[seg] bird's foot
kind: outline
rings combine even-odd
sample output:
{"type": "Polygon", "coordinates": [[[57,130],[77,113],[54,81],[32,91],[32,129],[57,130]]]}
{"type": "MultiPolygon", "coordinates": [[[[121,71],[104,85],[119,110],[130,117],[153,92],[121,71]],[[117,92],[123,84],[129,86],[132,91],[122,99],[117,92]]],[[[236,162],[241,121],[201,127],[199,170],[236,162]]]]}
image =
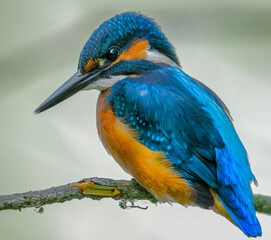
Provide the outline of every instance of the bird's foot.
{"type": "Polygon", "coordinates": [[[71,187],[74,187],[80,190],[83,194],[96,196],[101,197],[112,197],[117,198],[121,196],[121,191],[119,190],[117,186],[106,186],[99,184],[98,184],[93,181],[89,180],[90,181],[82,180],[77,183],[73,184],[71,184],[71,187]]]}

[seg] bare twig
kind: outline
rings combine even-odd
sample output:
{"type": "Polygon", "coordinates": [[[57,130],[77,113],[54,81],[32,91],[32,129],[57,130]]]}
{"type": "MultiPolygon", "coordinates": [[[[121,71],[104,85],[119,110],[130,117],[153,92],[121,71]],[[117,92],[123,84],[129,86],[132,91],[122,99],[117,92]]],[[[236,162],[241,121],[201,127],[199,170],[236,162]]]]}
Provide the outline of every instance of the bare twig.
{"type": "MultiPolygon", "coordinates": [[[[88,194],[84,194],[86,191],[81,191],[76,187],[72,187],[80,185],[83,181],[68,184],[43,190],[26,192],[27,193],[19,193],[8,195],[4,195],[0,196],[0,211],[12,209],[16,210],[20,210],[23,208],[27,208],[34,207],[38,208],[44,205],[56,203],[60,203],[74,199],[90,198],[94,200],[99,200],[106,197],[110,197],[114,199],[120,199],[132,201],[137,200],[147,200],[155,204],[158,201],[151,194],[141,187],[133,180],[129,181],[125,180],[116,180],[104,178],[90,178],[88,179],[84,179],[84,182],[92,182],[94,186],[99,186],[92,190],[88,191],[88,194]],[[105,195],[97,193],[101,189],[106,193],[105,195]],[[102,188],[106,187],[106,192],[102,188]]],[[[254,203],[256,211],[270,215],[271,215],[271,197],[257,194],[258,195],[254,195],[254,203]]]]}

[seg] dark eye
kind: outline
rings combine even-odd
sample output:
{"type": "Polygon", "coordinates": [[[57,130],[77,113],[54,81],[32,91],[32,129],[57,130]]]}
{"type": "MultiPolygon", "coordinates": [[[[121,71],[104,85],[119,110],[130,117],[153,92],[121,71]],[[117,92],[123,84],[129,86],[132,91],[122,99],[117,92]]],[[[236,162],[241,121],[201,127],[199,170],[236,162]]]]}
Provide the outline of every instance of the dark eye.
{"type": "Polygon", "coordinates": [[[119,49],[116,47],[112,47],[106,54],[106,59],[110,61],[112,61],[116,60],[119,54],[119,49]]]}

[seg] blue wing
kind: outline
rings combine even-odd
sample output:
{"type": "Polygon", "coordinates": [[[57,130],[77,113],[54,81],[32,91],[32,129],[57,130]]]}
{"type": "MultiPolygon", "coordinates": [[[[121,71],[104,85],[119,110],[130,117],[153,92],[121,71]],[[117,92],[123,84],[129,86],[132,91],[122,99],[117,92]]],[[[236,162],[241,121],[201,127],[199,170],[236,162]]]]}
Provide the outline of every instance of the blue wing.
{"type": "MultiPolygon", "coordinates": [[[[249,165],[246,151],[237,134],[232,124],[230,115],[223,102],[207,87],[178,69],[169,67],[165,67],[136,78],[124,79],[113,86],[108,100],[112,103],[116,115],[121,118],[139,133],[138,137],[141,142],[152,150],[165,152],[179,172],[196,187],[200,182],[200,189],[204,189],[204,184],[216,189],[222,203],[236,224],[248,235],[255,236],[261,234],[261,229],[255,214],[253,203],[253,197],[250,186],[252,179],[256,184],[256,179],[252,173],[249,165]]],[[[199,205],[209,207],[204,199],[208,195],[200,194],[199,205]]]]}

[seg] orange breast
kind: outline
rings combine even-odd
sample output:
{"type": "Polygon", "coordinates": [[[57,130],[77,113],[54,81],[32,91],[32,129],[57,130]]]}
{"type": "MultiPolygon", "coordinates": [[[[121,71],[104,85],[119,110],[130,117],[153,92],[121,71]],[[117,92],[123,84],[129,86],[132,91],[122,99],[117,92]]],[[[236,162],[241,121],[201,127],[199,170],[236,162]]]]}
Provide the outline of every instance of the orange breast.
{"type": "Polygon", "coordinates": [[[107,150],[127,173],[131,174],[139,184],[149,191],[158,198],[165,201],[172,200],[184,204],[189,204],[193,203],[194,197],[194,191],[180,174],[174,170],[170,162],[163,153],[152,151],[138,141],[136,132],[126,124],[116,117],[105,99],[108,94],[110,94],[110,89],[101,93],[98,100],[97,109],[97,125],[100,138],[107,150]]]}

